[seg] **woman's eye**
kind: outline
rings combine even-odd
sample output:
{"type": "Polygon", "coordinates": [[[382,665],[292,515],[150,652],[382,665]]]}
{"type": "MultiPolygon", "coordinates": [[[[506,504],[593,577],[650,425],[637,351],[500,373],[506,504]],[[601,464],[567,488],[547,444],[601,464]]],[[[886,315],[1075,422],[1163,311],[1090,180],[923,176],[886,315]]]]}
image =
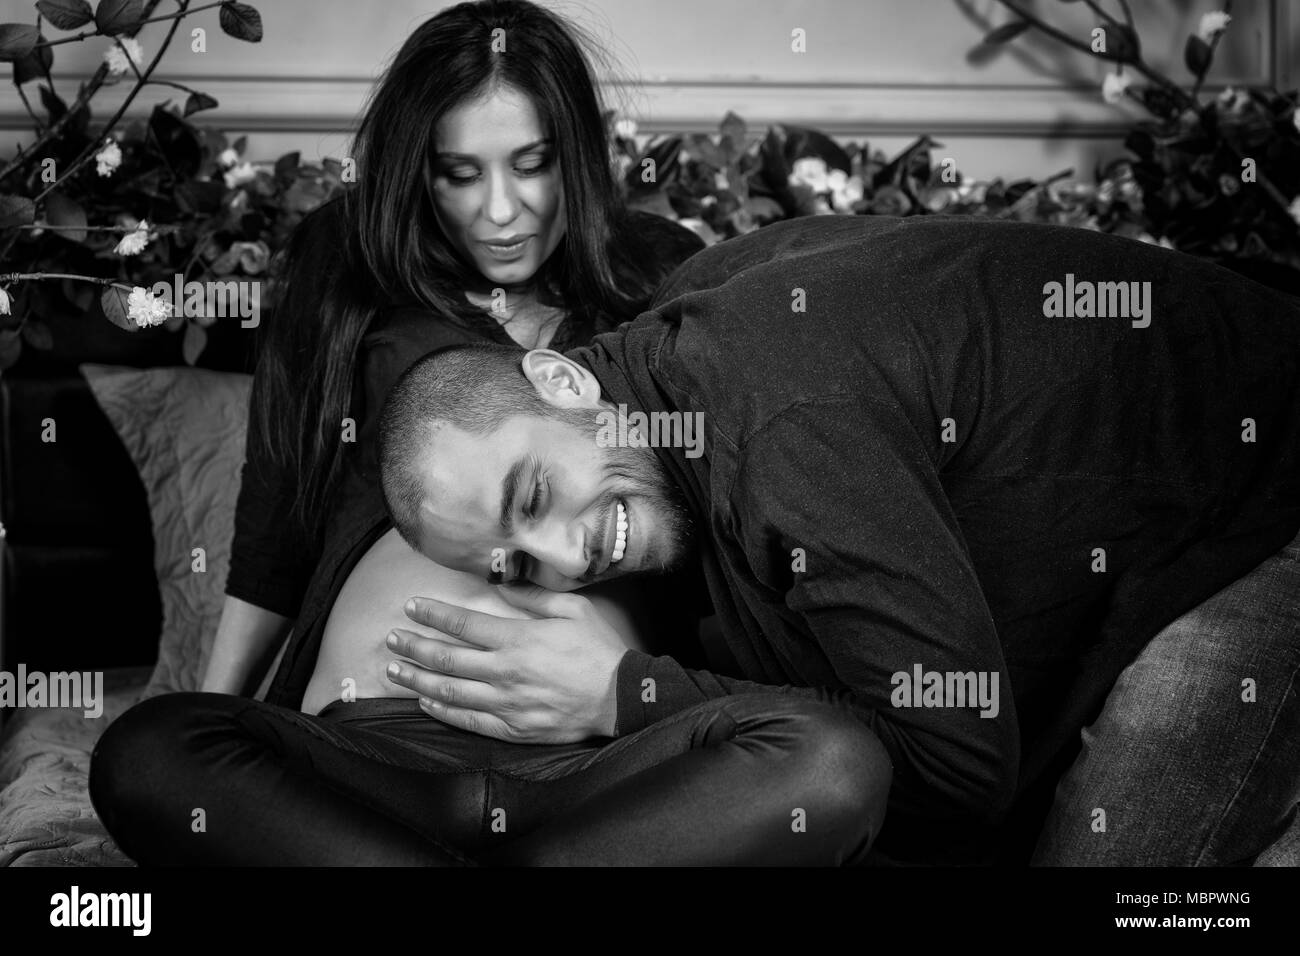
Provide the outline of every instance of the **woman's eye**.
{"type": "Polygon", "coordinates": [[[528,513],[528,518],[536,518],[538,510],[540,509],[543,489],[543,482],[538,481],[535,487],[534,492],[529,502],[528,513]]]}
{"type": "Polygon", "coordinates": [[[537,175],[546,171],[550,167],[551,163],[549,156],[541,158],[533,159],[528,162],[515,167],[517,173],[526,176],[537,175]]]}
{"type": "Polygon", "coordinates": [[[444,170],[443,174],[446,179],[453,184],[458,185],[465,185],[473,182],[478,177],[478,171],[470,167],[458,167],[444,170]]]}

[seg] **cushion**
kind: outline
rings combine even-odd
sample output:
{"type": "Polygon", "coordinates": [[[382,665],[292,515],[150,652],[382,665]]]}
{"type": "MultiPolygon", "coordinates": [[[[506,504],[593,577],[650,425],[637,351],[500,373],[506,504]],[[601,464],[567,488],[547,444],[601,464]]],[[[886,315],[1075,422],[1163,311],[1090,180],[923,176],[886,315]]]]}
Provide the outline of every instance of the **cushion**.
{"type": "Polygon", "coordinates": [[[133,865],[107,834],[93,809],[87,789],[90,756],[99,736],[114,719],[139,699],[153,668],[118,668],[104,672],[103,713],[97,718],[87,718],[80,707],[29,709],[17,709],[7,714],[0,740],[0,866],[133,865]]]}
{"type": "Polygon", "coordinates": [[[149,503],[154,542],[154,562],[164,614],[157,663],[142,697],[175,691],[198,690],[221,614],[244,447],[251,375],[181,367],[140,369],[87,364],[80,369],[139,472],[149,503]]]}

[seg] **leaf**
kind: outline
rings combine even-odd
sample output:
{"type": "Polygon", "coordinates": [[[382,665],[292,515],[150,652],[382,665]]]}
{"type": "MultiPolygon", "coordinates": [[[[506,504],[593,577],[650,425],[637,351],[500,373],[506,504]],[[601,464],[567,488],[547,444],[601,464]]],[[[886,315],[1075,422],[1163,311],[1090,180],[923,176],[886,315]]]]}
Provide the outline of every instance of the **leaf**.
{"type": "Polygon", "coordinates": [[[182,357],[187,365],[193,366],[203,351],[207,343],[207,333],[205,329],[194,321],[186,324],[182,342],[182,357]]]}
{"type": "Polygon", "coordinates": [[[48,325],[35,319],[28,319],[22,328],[22,337],[33,349],[47,351],[53,348],[53,335],[48,325]]]}
{"type": "Polygon", "coordinates": [[[203,110],[216,108],[219,104],[216,99],[204,93],[196,91],[190,94],[185,103],[183,114],[186,117],[203,110]]]}
{"type": "Polygon", "coordinates": [[[688,151],[699,161],[716,170],[722,169],[726,164],[726,157],[718,145],[714,144],[707,134],[696,133],[689,136],[688,141],[688,151]]]}
{"type": "Polygon", "coordinates": [[[300,166],[300,152],[295,151],[282,155],[276,162],[274,168],[275,175],[287,175],[292,173],[300,166]]]}
{"type": "Polygon", "coordinates": [[[784,146],[786,159],[791,168],[795,160],[809,156],[822,158],[830,169],[839,169],[847,173],[851,171],[851,160],[843,148],[828,136],[816,130],[795,126],[785,126],[786,138],[784,146]]]}
{"type": "Polygon", "coordinates": [[[996,28],[984,36],[982,43],[986,45],[994,46],[1006,43],[1018,36],[1030,28],[1031,24],[1026,20],[1021,19],[1011,21],[996,28]]]}
{"type": "Polygon", "coordinates": [[[83,313],[90,309],[94,299],[93,287],[87,282],[64,278],[61,282],[61,290],[66,298],[78,311],[83,313]]]}
{"type": "Polygon", "coordinates": [[[0,230],[25,225],[29,225],[35,222],[35,204],[30,198],[13,195],[0,195],[0,230]]]}
{"type": "Polygon", "coordinates": [[[1106,51],[1098,54],[1101,58],[1120,63],[1135,63],[1140,57],[1140,44],[1136,33],[1126,26],[1117,24],[1109,24],[1104,27],[1106,51]]]}
{"type": "Polygon", "coordinates": [[[143,18],[143,0],[101,0],[95,12],[95,21],[100,33],[111,36],[131,32],[143,18]]]}
{"type": "Polygon", "coordinates": [[[1213,55],[1211,47],[1197,35],[1193,34],[1188,37],[1184,51],[1184,61],[1189,71],[1199,78],[1204,75],[1212,63],[1213,55]]]}
{"type": "Polygon", "coordinates": [[[67,113],[67,105],[60,97],[47,86],[43,85],[39,87],[41,101],[49,115],[51,123],[55,122],[67,113]]]}
{"type": "Polygon", "coordinates": [[[734,112],[728,110],[720,124],[720,145],[723,152],[729,159],[733,158],[745,147],[748,131],[745,121],[734,112]]]}
{"type": "Polygon", "coordinates": [[[36,6],[41,15],[58,29],[67,30],[76,29],[94,20],[94,13],[87,0],[38,0],[36,6]]]}
{"type": "Polygon", "coordinates": [[[21,59],[31,53],[36,43],[40,41],[40,35],[36,27],[27,24],[15,23],[0,24],[0,62],[11,62],[21,59]]]}
{"type": "Polygon", "coordinates": [[[250,5],[227,0],[221,4],[219,15],[219,23],[222,30],[232,37],[249,42],[261,42],[263,35],[262,19],[259,12],[250,5]]]}
{"type": "Polygon", "coordinates": [[[129,316],[128,307],[128,293],[114,286],[108,286],[101,295],[100,304],[106,318],[113,324],[125,330],[133,332],[138,331],[139,325],[129,316]]]}
{"type": "Polygon", "coordinates": [[[48,223],[55,226],[76,227],[73,231],[60,231],[59,236],[74,242],[81,242],[85,240],[87,233],[85,229],[87,217],[83,208],[76,202],[58,192],[53,192],[45,199],[45,218],[48,223]]]}
{"type": "MultiPolygon", "coordinates": [[[[14,75],[13,80],[16,85],[21,85],[31,80],[48,76],[53,62],[53,53],[52,48],[45,46],[35,48],[25,56],[14,61],[14,75]]],[[[44,37],[40,34],[38,42],[44,42],[44,37]]]]}
{"type": "Polygon", "coordinates": [[[170,169],[181,179],[188,180],[196,174],[202,161],[202,148],[198,137],[193,128],[167,109],[157,105],[150,117],[149,128],[170,169]]]}
{"type": "Polygon", "coordinates": [[[0,330],[0,370],[6,369],[13,366],[21,356],[22,346],[19,332],[14,329],[0,330]]]}

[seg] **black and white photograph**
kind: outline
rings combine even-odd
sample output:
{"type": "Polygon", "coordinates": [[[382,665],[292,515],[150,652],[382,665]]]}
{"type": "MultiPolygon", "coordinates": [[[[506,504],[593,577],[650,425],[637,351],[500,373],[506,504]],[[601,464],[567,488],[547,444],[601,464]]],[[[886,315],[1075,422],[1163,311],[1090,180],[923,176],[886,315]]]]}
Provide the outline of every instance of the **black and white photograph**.
{"type": "MultiPolygon", "coordinates": [[[[1049,912],[1056,932],[1177,941],[1196,933],[1229,947],[1280,925],[1300,883],[1300,443],[1300,1],[1275,0],[6,0],[1,3],[0,208],[0,871],[0,925],[192,942],[180,914],[239,924],[213,893],[260,887],[320,902],[388,881],[433,890],[447,920],[458,880],[378,874],[372,868],[682,868],[684,882],[744,910],[766,906],[751,868],[854,869],[815,879],[825,891],[933,921],[946,899],[1060,893],[998,924],[1012,938],[1049,912]]],[[[480,891],[565,883],[472,878],[480,891]]]]}

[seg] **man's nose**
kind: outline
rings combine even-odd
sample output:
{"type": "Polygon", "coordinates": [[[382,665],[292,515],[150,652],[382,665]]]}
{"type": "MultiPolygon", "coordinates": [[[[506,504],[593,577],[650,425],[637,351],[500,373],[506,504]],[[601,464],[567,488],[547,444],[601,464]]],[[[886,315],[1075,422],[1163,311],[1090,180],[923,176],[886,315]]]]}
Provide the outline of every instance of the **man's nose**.
{"type": "Polygon", "coordinates": [[[485,201],[484,216],[496,226],[506,226],[518,216],[520,206],[511,176],[505,174],[489,173],[487,177],[487,196],[485,201]]]}
{"type": "Polygon", "coordinates": [[[576,523],[572,525],[557,525],[547,528],[536,528],[520,539],[519,545],[532,556],[535,562],[566,578],[579,579],[587,573],[591,557],[586,546],[586,535],[581,525],[576,523]]]}

